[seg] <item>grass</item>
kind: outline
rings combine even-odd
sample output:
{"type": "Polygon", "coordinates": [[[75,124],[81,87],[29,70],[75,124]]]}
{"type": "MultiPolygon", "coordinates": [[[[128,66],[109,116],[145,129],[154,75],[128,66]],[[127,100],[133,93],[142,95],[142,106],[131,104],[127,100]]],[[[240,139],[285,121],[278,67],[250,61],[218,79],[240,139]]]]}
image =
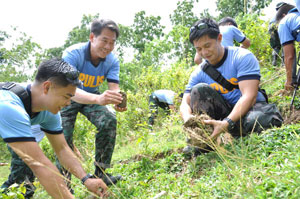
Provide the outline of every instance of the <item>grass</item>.
{"type": "MultiPolygon", "coordinates": [[[[300,198],[300,123],[296,120],[293,125],[285,125],[280,128],[269,129],[258,135],[254,133],[248,136],[236,140],[232,146],[227,146],[221,150],[211,152],[189,159],[182,154],[181,149],[186,145],[185,136],[182,130],[182,122],[177,114],[167,117],[160,113],[153,129],[146,125],[144,118],[139,118],[135,129],[130,129],[129,121],[126,122],[126,113],[120,113],[118,121],[124,122],[119,124],[117,140],[112,162],[113,166],[108,172],[115,174],[120,174],[125,178],[116,185],[110,188],[111,198],[130,199],[149,199],[163,193],[162,199],[217,198],[232,198],[236,199],[243,198],[268,198],[281,199],[300,198]]],[[[93,161],[94,157],[94,140],[95,128],[80,115],[76,125],[75,144],[84,157],[83,166],[87,171],[92,173],[94,169],[93,161]]],[[[284,71],[281,67],[270,72],[266,68],[262,79],[262,83],[269,81],[273,84],[266,83],[262,85],[271,95],[270,102],[275,102],[284,110],[289,105],[290,97],[273,94],[283,85],[284,71]]],[[[77,178],[72,178],[73,187],[77,198],[88,198],[89,194],[77,178]]],[[[33,199],[48,199],[47,194],[37,181],[37,189],[33,199]]],[[[1,141],[0,148],[3,153],[0,158],[2,162],[9,162],[9,156],[5,144],[1,141]]],[[[42,141],[41,146],[50,159],[54,160],[53,153],[47,141],[42,141]]],[[[0,184],[4,181],[9,171],[9,166],[0,167],[0,184]]],[[[22,190],[15,188],[8,197],[0,196],[0,198],[18,198],[22,190]]],[[[295,102],[300,105],[298,96],[295,102]]],[[[131,118],[135,116],[133,110],[131,118]]],[[[136,110],[136,114],[142,114],[136,110]]],[[[129,97],[134,98],[134,94],[129,97]]],[[[286,111],[285,115],[290,114],[286,111]]]]}

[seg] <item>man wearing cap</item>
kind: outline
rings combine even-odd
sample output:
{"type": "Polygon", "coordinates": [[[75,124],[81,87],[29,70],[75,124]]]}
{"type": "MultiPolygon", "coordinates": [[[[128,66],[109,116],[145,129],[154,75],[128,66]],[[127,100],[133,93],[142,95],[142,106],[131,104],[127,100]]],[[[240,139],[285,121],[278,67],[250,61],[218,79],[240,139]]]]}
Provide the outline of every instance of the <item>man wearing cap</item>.
{"type": "MultiPolygon", "coordinates": [[[[104,171],[111,166],[111,160],[115,145],[117,124],[115,110],[120,112],[128,110],[126,107],[122,108],[116,105],[121,103],[123,98],[119,88],[119,61],[116,56],[112,53],[117,39],[119,35],[119,29],[117,25],[114,21],[106,19],[95,19],[91,25],[91,30],[88,42],[76,44],[66,49],[63,53],[63,59],[77,69],[80,73],[79,79],[83,84],[83,88],[76,91],[76,97],[80,95],[81,100],[72,101],[70,105],[61,110],[63,128],[65,137],[68,144],[73,150],[73,136],[76,119],[78,113],[83,114],[97,128],[97,132],[95,136],[95,162],[94,160],[95,169],[93,177],[103,179],[107,185],[112,185],[123,178],[119,175],[114,176],[104,171]],[[100,94],[99,87],[103,84],[106,79],[109,89],[100,94]],[[109,104],[115,105],[113,109],[109,104]]],[[[70,179],[71,177],[69,172],[60,166],[58,161],[57,165],[64,175],[70,179]]]]}
{"type": "Polygon", "coordinates": [[[296,70],[295,72],[296,64],[296,50],[295,48],[294,41],[300,42],[300,33],[299,35],[300,29],[300,14],[297,9],[293,5],[289,4],[285,4],[280,7],[277,12],[276,17],[276,22],[279,23],[278,28],[278,32],[280,40],[281,45],[283,46],[284,60],[286,72],[286,78],[285,87],[284,85],[285,90],[292,90],[294,85],[296,82],[296,70]]]}
{"type": "MultiPolygon", "coordinates": [[[[277,61],[280,53],[281,47],[280,41],[278,33],[278,25],[276,22],[276,16],[274,16],[270,22],[269,25],[269,29],[268,31],[270,35],[270,44],[273,50],[272,53],[272,65],[275,66],[277,65],[277,61]]],[[[276,4],[276,11],[277,11],[284,5],[286,5],[286,3],[284,2],[278,2],[280,3],[276,4]]]]}

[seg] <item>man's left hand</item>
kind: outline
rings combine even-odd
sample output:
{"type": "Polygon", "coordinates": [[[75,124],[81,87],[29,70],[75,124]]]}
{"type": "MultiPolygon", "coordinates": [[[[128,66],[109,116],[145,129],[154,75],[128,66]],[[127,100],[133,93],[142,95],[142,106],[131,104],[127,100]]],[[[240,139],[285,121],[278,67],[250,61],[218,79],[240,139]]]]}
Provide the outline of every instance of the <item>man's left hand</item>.
{"type": "Polygon", "coordinates": [[[227,131],[228,125],[229,125],[227,121],[215,120],[204,120],[204,123],[207,124],[212,125],[214,128],[214,130],[210,137],[212,138],[210,139],[215,139],[223,132],[227,131]]]}

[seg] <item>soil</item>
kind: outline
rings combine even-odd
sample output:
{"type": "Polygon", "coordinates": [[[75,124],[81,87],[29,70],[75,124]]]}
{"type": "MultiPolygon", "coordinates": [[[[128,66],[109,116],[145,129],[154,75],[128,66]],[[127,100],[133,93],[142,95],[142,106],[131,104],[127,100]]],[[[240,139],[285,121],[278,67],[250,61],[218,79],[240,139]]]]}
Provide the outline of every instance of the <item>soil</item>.
{"type": "Polygon", "coordinates": [[[117,106],[121,108],[125,108],[127,105],[127,96],[125,92],[121,91],[118,92],[122,94],[122,97],[123,99],[121,103],[117,105],[117,106]]]}

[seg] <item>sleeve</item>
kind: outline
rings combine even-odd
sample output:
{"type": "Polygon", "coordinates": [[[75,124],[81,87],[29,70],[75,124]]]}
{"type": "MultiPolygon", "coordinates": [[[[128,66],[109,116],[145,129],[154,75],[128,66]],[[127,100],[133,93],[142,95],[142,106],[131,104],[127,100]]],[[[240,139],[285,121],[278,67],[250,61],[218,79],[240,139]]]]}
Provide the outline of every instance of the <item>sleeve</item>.
{"type": "Polygon", "coordinates": [[[0,130],[1,136],[5,142],[10,143],[8,142],[29,141],[35,141],[35,138],[32,133],[31,129],[31,125],[29,116],[21,105],[17,103],[0,103],[0,130]]]}
{"type": "Polygon", "coordinates": [[[47,120],[46,118],[45,122],[40,123],[41,130],[47,133],[52,134],[59,134],[63,133],[62,123],[60,113],[56,114],[55,115],[49,112],[48,111],[47,120]]]}
{"type": "Polygon", "coordinates": [[[240,43],[244,41],[246,38],[246,37],[239,29],[234,26],[232,26],[232,28],[234,40],[240,43]]]}
{"type": "Polygon", "coordinates": [[[202,70],[201,69],[202,63],[196,70],[192,72],[191,76],[190,76],[188,84],[186,86],[185,92],[183,93],[190,93],[193,87],[194,86],[199,83],[201,83],[201,79],[200,75],[202,74],[200,74],[202,70]]]}
{"type": "Polygon", "coordinates": [[[282,19],[280,23],[278,28],[278,32],[280,40],[281,45],[284,45],[290,43],[290,42],[295,40],[288,28],[286,23],[284,19],[282,19]]]}
{"type": "MultiPolygon", "coordinates": [[[[237,75],[238,81],[254,79],[260,80],[260,69],[258,61],[254,55],[249,51],[246,55],[242,56],[238,59],[239,61],[236,66],[237,66],[237,75]]],[[[245,50],[243,51],[248,51],[246,50],[245,50]]]]}
{"type": "Polygon", "coordinates": [[[118,83],[119,83],[119,74],[120,70],[119,61],[114,55],[111,55],[112,57],[111,67],[109,69],[107,75],[107,82],[118,83]]]}
{"type": "Polygon", "coordinates": [[[78,70],[80,71],[80,63],[83,63],[83,59],[82,61],[81,58],[79,51],[75,49],[72,50],[68,48],[69,49],[67,49],[63,52],[62,59],[68,63],[73,66],[78,70]]]}

